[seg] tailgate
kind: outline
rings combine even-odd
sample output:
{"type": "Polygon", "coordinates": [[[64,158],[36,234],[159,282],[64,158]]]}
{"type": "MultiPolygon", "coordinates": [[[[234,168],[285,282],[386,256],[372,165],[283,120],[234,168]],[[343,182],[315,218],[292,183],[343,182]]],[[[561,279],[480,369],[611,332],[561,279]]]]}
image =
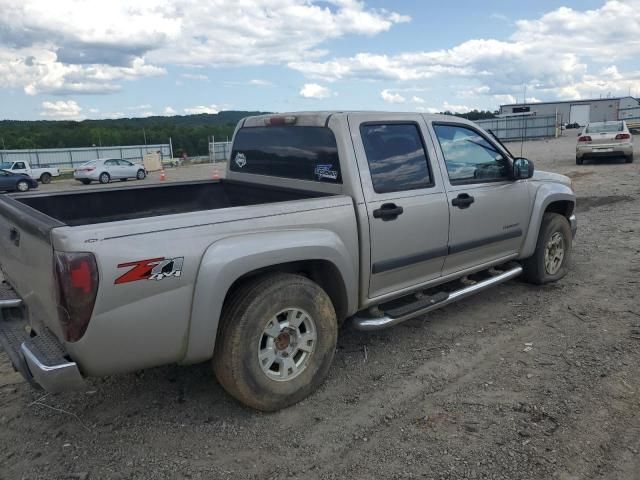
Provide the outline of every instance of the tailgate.
{"type": "Polygon", "coordinates": [[[51,243],[51,229],[65,225],[33,209],[11,196],[3,195],[0,199],[0,267],[5,278],[27,305],[30,318],[42,319],[55,332],[60,333],[57,319],[57,306],[54,279],[53,249],[51,243]]]}

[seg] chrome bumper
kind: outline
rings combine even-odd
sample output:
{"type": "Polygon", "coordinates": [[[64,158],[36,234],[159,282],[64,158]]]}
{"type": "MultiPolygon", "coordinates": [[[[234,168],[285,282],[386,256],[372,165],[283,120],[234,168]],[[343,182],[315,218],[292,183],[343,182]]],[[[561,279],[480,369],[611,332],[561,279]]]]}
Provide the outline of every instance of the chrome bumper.
{"type": "Polygon", "coordinates": [[[570,226],[573,239],[575,237],[577,230],[577,219],[574,213],[569,218],[570,226]]]}
{"type": "MultiPolygon", "coordinates": [[[[0,344],[6,352],[15,370],[19,372],[31,385],[53,393],[81,389],[84,385],[84,380],[76,363],[68,359],[68,356],[63,347],[54,335],[43,326],[35,336],[29,329],[27,323],[23,316],[23,310],[18,308],[8,308],[9,303],[0,304],[0,344]]],[[[18,303],[16,294],[16,301],[11,306],[18,303]]]]}

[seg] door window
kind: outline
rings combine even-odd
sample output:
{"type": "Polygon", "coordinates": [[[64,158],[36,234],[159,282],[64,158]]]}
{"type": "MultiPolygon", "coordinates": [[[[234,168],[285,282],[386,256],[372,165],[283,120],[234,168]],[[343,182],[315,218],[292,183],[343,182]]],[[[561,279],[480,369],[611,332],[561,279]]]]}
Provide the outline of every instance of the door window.
{"type": "Polygon", "coordinates": [[[434,129],[443,153],[449,178],[452,184],[467,183],[480,183],[490,181],[509,180],[510,163],[508,159],[504,157],[496,147],[473,129],[458,125],[441,125],[435,124],[434,129]]]}
{"type": "Polygon", "coordinates": [[[400,124],[395,123],[391,124],[363,124],[360,130],[375,193],[384,193],[425,188],[433,185],[428,164],[427,156],[417,124],[412,123],[400,124]]]}
{"type": "Polygon", "coordinates": [[[25,169],[26,169],[25,163],[21,162],[16,162],[13,167],[14,170],[25,169]]]}
{"type": "Polygon", "coordinates": [[[117,161],[115,160],[108,160],[104,162],[104,165],[107,166],[112,167],[110,166],[115,166],[117,165],[117,161]]]}
{"type": "Polygon", "coordinates": [[[133,165],[133,164],[125,160],[118,160],[118,164],[121,166],[127,166],[129,167],[133,165]]]}

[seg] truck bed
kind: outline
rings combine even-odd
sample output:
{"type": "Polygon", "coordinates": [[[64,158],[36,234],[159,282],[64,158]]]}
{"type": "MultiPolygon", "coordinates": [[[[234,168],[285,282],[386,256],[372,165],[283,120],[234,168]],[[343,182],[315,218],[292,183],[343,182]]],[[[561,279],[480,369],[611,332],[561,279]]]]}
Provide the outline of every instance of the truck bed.
{"type": "Polygon", "coordinates": [[[219,180],[147,185],[121,188],[91,189],[50,194],[36,194],[14,197],[15,200],[65,225],[75,226],[135,219],[173,214],[288,201],[326,196],[330,194],[254,184],[230,180],[219,180]]]}

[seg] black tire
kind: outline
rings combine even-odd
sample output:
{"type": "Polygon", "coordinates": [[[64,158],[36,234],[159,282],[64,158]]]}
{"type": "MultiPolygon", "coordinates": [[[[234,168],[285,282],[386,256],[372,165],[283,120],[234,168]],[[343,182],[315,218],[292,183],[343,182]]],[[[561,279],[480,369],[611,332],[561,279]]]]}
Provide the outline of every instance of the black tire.
{"type": "Polygon", "coordinates": [[[99,182],[102,184],[108,184],[110,181],[110,176],[108,173],[104,172],[100,174],[99,178],[99,182]]]}
{"type": "Polygon", "coordinates": [[[138,180],[142,180],[146,178],[146,174],[145,170],[141,169],[139,170],[138,171],[136,177],[138,180]]]}
{"type": "Polygon", "coordinates": [[[576,157],[576,164],[579,165],[583,165],[584,158],[580,158],[576,157]]]}
{"type": "Polygon", "coordinates": [[[91,182],[91,180],[87,179],[83,179],[82,178],[81,183],[85,185],[89,185],[91,182]]]}
{"type": "Polygon", "coordinates": [[[625,156],[625,163],[633,163],[634,158],[632,153],[631,155],[625,156]]]}
{"type": "Polygon", "coordinates": [[[119,180],[122,182],[124,182],[128,180],[127,178],[123,178],[119,180]]]}
{"type": "Polygon", "coordinates": [[[557,281],[566,275],[567,271],[567,266],[570,259],[572,247],[572,235],[569,221],[563,215],[555,213],[544,213],[535,249],[534,254],[523,262],[523,278],[528,282],[539,285],[557,281]],[[563,243],[564,254],[557,271],[549,272],[545,265],[545,251],[552,238],[557,232],[561,235],[563,243]]]}
{"type": "Polygon", "coordinates": [[[42,174],[40,178],[40,182],[43,184],[49,184],[51,181],[51,174],[50,174],[47,172],[46,172],[42,174]]]}
{"type": "Polygon", "coordinates": [[[314,282],[300,275],[276,273],[251,280],[240,286],[225,302],[214,353],[213,366],[217,379],[227,392],[244,404],[261,411],[275,411],[297,403],[315,391],[326,378],[333,358],[337,339],[337,322],[334,307],[327,293],[314,282]],[[290,380],[274,380],[264,372],[258,357],[265,328],[279,312],[292,308],[300,309],[308,313],[315,325],[316,341],[304,368],[290,380]]]}
{"type": "Polygon", "coordinates": [[[20,192],[25,192],[29,191],[30,187],[29,183],[28,182],[24,180],[21,180],[16,183],[16,190],[20,192]]]}

